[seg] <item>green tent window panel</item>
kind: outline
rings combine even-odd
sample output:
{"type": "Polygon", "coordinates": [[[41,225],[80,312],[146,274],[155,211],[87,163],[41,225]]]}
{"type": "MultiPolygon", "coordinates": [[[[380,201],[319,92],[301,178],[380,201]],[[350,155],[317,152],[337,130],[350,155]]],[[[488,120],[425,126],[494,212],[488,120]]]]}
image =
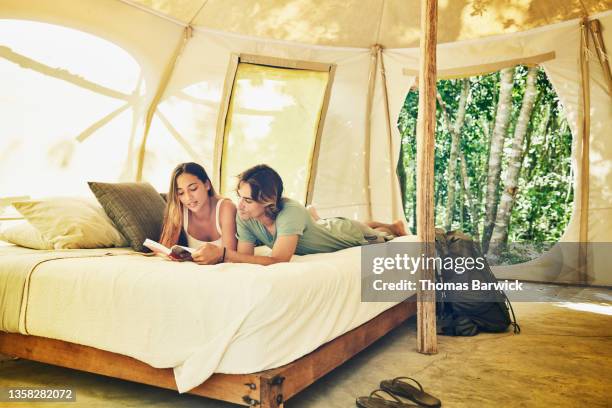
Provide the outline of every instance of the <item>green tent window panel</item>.
{"type": "Polygon", "coordinates": [[[295,62],[292,68],[248,63],[241,58],[237,64],[223,131],[223,135],[220,170],[220,190],[222,194],[234,191],[236,186],[236,176],[244,170],[256,164],[265,163],[277,170],[284,181],[285,195],[306,203],[314,175],[319,140],[333,74],[333,66],[320,64],[325,69],[303,69],[295,68],[295,62]]]}

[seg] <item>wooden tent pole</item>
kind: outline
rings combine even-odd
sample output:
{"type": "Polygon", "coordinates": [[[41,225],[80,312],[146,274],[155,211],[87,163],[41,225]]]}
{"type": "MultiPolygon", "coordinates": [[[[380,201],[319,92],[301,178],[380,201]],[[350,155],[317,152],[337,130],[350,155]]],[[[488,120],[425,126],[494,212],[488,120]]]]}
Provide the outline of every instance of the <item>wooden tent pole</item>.
{"type": "Polygon", "coordinates": [[[367,219],[371,222],[373,217],[372,204],[372,196],[370,178],[371,156],[371,120],[377,68],[378,62],[378,51],[381,47],[378,45],[373,45],[370,50],[370,61],[366,104],[365,127],[365,132],[364,151],[365,155],[364,160],[364,170],[363,179],[366,190],[367,204],[367,219]]]}
{"type": "Polygon", "coordinates": [[[393,125],[391,121],[389,103],[387,83],[383,55],[381,46],[379,46],[377,52],[378,54],[377,59],[380,64],[381,80],[384,103],[383,104],[385,114],[385,118],[388,146],[388,151],[390,167],[391,208],[391,219],[394,220],[401,214],[397,207],[397,188],[399,184],[396,182],[397,172],[397,161],[393,161],[393,144],[392,127],[393,125]]]}
{"type": "MultiPolygon", "coordinates": [[[[419,241],[423,243],[423,254],[427,257],[433,257],[435,252],[434,195],[434,151],[436,116],[436,59],[437,25],[437,0],[421,0],[421,28],[420,51],[419,90],[419,102],[417,128],[417,234],[419,241]]],[[[421,285],[417,285],[417,351],[426,354],[437,354],[436,320],[435,307],[435,290],[421,290],[421,285]]],[[[420,270],[420,280],[428,280],[435,283],[435,272],[430,262],[426,262],[420,270]]]]}
{"type": "Polygon", "coordinates": [[[580,217],[578,266],[578,280],[580,284],[588,284],[588,249],[587,245],[588,241],[589,213],[588,215],[589,201],[590,157],[590,79],[589,64],[588,19],[584,18],[581,22],[580,67],[581,68],[582,92],[582,142],[580,184],[580,217]]]}
{"type": "Polygon", "coordinates": [[[601,29],[601,24],[599,20],[593,20],[589,22],[589,30],[592,36],[593,41],[595,50],[599,61],[602,68],[609,96],[612,96],[612,73],[610,68],[609,59],[604,42],[601,29]]]}

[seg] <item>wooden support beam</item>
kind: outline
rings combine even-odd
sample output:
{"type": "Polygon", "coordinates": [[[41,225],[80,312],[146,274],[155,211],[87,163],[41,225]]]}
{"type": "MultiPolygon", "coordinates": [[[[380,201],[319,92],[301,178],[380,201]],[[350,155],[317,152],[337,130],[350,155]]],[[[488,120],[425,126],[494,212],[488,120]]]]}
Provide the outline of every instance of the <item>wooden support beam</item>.
{"type": "Polygon", "coordinates": [[[578,267],[578,282],[581,284],[588,284],[588,241],[589,213],[588,215],[589,201],[590,157],[590,83],[589,60],[589,52],[588,19],[584,18],[581,22],[581,36],[580,57],[582,101],[582,129],[580,185],[580,217],[578,267]]]}
{"type": "Polygon", "coordinates": [[[367,220],[372,222],[373,218],[372,203],[372,196],[370,179],[371,157],[371,119],[373,107],[373,102],[379,53],[380,45],[375,45],[371,47],[370,54],[370,61],[368,83],[368,87],[366,99],[365,128],[365,139],[364,150],[365,154],[364,167],[364,185],[366,189],[367,203],[367,220]]]}
{"type": "Polygon", "coordinates": [[[612,96],[612,72],[610,68],[609,59],[610,59],[606,50],[602,33],[601,24],[599,20],[593,20],[589,22],[589,26],[593,41],[595,50],[599,61],[602,68],[609,96],[612,96]]]}
{"type": "Polygon", "coordinates": [[[398,198],[397,197],[397,161],[393,161],[393,145],[392,126],[393,126],[390,115],[388,92],[386,75],[381,45],[378,48],[378,56],[377,58],[380,63],[381,73],[381,81],[384,103],[385,118],[388,146],[388,151],[390,167],[391,208],[391,220],[394,220],[400,217],[404,218],[403,211],[399,211],[397,207],[398,198]]]}
{"type": "MultiPolygon", "coordinates": [[[[434,161],[436,110],[436,64],[437,20],[437,0],[421,0],[421,23],[419,89],[419,103],[417,127],[417,234],[419,241],[423,243],[423,254],[428,257],[433,257],[435,252],[434,193],[434,161]]],[[[426,354],[437,354],[436,320],[435,309],[435,291],[421,291],[419,285],[417,293],[417,351],[426,354]]],[[[429,280],[435,283],[435,271],[428,261],[420,271],[420,280],[429,280]]]]}

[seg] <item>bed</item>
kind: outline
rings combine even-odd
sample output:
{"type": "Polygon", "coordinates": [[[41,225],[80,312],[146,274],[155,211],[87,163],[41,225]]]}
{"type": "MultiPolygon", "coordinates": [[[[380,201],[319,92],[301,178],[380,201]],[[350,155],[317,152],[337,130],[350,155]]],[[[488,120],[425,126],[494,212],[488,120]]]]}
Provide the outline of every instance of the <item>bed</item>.
{"type": "MultiPolygon", "coordinates": [[[[295,257],[291,262],[267,266],[236,264],[201,266],[191,263],[174,263],[158,257],[144,256],[125,248],[86,250],[40,251],[11,246],[0,248],[1,329],[0,353],[135,381],[246,405],[278,408],[289,398],[369,345],[416,312],[414,295],[403,302],[360,303],[360,248],[351,248],[333,253],[295,257]]],[[[397,238],[412,241],[416,237],[397,238]]]]}

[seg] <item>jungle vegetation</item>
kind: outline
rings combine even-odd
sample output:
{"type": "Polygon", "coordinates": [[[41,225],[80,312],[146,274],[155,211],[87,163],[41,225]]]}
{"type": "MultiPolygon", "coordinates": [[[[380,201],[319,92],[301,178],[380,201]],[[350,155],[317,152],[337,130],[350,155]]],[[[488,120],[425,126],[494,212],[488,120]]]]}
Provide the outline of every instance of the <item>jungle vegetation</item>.
{"type": "MultiPolygon", "coordinates": [[[[494,262],[515,263],[530,259],[557,242],[566,228],[573,205],[573,178],[571,162],[572,135],[561,104],[553,87],[542,68],[519,66],[483,76],[438,81],[438,93],[435,150],[435,225],[448,230],[460,229],[482,244],[483,251],[494,262]]],[[[416,233],[416,127],[418,104],[418,92],[411,89],[406,98],[398,122],[402,143],[400,158],[397,170],[400,180],[406,218],[416,233]]]]}

